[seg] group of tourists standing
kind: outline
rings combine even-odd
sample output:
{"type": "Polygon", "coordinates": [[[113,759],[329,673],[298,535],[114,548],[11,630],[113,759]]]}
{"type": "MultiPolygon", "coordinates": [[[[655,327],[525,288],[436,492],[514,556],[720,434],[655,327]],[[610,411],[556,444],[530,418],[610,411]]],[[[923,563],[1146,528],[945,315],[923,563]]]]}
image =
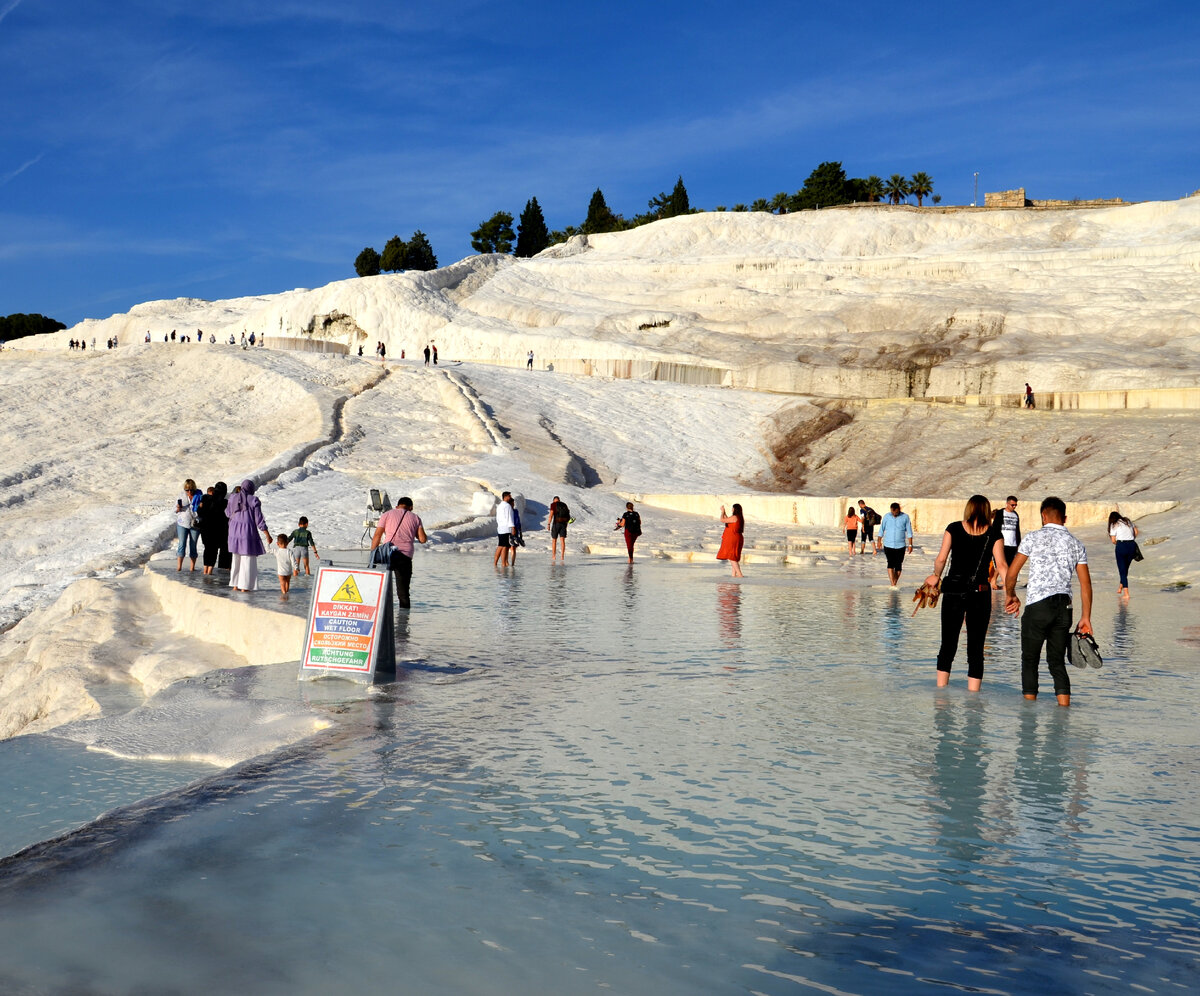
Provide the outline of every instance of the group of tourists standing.
{"type": "Polygon", "coordinates": [[[229,570],[229,587],[242,592],[258,590],[258,558],[272,545],[283,547],[287,555],[287,569],[282,557],[278,557],[277,572],[283,594],[287,593],[286,579],[298,573],[301,566],[310,574],[309,548],[316,554],[316,547],[306,517],[300,516],[298,527],[289,534],[272,535],[267,525],[254,481],[248,477],[229,494],[226,483],[220,480],[202,492],[189,477],[175,503],[177,571],[182,571],[185,556],[190,560],[190,571],[195,571],[199,552],[202,547],[203,574],[210,575],[219,570],[229,570]]]}

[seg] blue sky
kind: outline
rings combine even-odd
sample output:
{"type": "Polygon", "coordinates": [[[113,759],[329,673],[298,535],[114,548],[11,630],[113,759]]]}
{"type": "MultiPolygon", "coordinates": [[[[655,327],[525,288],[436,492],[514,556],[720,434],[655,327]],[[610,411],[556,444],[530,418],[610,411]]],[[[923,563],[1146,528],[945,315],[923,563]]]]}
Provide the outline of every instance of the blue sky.
{"type": "Polygon", "coordinates": [[[970,203],[975,170],[981,192],[1025,186],[1031,197],[1173,199],[1200,188],[1200,5],[1193,0],[1114,3],[1043,2],[992,5],[762,2],[520,3],[443,0],[439,3],[188,0],[0,0],[0,314],[37,311],[68,323],[121,312],[142,301],[174,297],[222,298],[315,286],[352,275],[357,252],[421,228],[443,264],[470,254],[469,232],[498,209],[517,214],[536,195],[552,228],[582,222],[592,190],[601,187],[612,210],[632,216],[682,174],[693,206],[711,208],[797,190],[817,163],[837,159],[851,175],[929,172],[944,203],[970,203]]]}

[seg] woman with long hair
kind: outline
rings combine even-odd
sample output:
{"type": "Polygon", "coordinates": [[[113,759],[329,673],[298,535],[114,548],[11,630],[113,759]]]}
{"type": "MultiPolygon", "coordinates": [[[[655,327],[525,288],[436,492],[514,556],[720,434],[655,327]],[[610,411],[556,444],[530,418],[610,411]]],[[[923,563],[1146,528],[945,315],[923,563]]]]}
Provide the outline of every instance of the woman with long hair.
{"type": "Polygon", "coordinates": [[[1130,594],[1128,583],[1128,570],[1138,551],[1136,540],[1140,530],[1128,518],[1123,516],[1116,510],[1109,515],[1108,525],[1110,538],[1115,547],[1115,554],[1119,577],[1118,595],[1127,599],[1130,594]]]}
{"type": "Polygon", "coordinates": [[[989,566],[993,558],[1002,583],[1008,569],[1002,535],[994,523],[990,503],[986,497],[976,494],[967,499],[961,521],[950,523],[946,528],[933,571],[925,583],[932,588],[941,584],[941,643],[937,657],[937,687],[947,686],[964,619],[967,631],[968,691],[979,691],[983,675],[983,651],[992,609],[992,591],[988,578],[989,566]],[[943,570],[947,574],[942,584],[943,570]]]}
{"type": "Polygon", "coordinates": [[[744,577],[740,564],[744,538],[744,518],[740,504],[734,503],[728,516],[725,507],[721,506],[720,521],[724,523],[725,527],[716,559],[727,561],[731,564],[731,575],[735,577],[744,577]]]}

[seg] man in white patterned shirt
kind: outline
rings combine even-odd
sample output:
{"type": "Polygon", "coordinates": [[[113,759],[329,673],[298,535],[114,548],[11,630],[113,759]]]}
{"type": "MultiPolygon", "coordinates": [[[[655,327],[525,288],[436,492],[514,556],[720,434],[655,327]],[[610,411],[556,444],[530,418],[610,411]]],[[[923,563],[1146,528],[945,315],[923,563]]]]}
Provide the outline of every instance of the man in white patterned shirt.
{"type": "Polygon", "coordinates": [[[1065,527],[1066,505],[1058,497],[1047,497],[1041,504],[1042,529],[1024,536],[1010,564],[1005,581],[1006,598],[1005,611],[1011,615],[1019,612],[1020,602],[1015,593],[1017,577],[1027,560],[1030,564],[1026,608],[1021,624],[1022,688],[1025,699],[1035,700],[1038,693],[1038,673],[1043,643],[1046,648],[1047,666],[1054,683],[1056,698],[1060,706],[1070,706],[1070,682],[1065,665],[1065,658],[1072,622],[1071,575],[1075,572],[1080,582],[1081,614],[1077,629],[1082,633],[1091,634],[1090,617],[1092,590],[1085,548],[1065,527]]]}

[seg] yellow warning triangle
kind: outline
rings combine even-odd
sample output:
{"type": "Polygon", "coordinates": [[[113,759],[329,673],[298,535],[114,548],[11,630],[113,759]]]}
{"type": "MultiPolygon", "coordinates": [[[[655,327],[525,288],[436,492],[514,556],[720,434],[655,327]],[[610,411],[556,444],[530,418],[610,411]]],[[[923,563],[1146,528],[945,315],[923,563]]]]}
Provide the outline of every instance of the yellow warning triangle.
{"type": "Polygon", "coordinates": [[[363,600],[352,575],[349,575],[330,600],[334,602],[352,602],[362,604],[363,600]]]}

